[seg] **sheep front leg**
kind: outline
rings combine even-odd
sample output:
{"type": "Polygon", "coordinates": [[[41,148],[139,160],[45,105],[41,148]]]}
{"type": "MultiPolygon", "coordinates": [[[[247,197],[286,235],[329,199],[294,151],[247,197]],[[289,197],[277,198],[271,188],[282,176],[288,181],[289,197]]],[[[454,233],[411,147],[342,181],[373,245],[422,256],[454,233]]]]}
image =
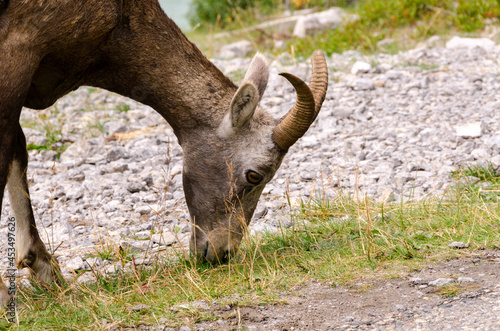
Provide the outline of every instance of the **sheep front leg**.
{"type": "Polygon", "coordinates": [[[43,284],[48,284],[58,280],[58,275],[60,275],[60,270],[57,261],[50,255],[40,237],[36,225],[29,195],[26,172],[28,164],[28,156],[26,150],[26,146],[25,137],[19,125],[14,147],[14,152],[7,183],[10,196],[11,205],[14,213],[16,226],[15,231],[16,245],[16,262],[18,269],[28,267],[34,278],[43,284]]]}

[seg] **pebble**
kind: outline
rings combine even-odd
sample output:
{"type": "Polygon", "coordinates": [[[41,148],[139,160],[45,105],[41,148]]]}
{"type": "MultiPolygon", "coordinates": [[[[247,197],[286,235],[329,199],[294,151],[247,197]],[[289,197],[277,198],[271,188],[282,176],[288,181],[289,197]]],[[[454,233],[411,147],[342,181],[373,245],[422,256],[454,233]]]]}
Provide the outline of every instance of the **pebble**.
{"type": "Polygon", "coordinates": [[[457,282],[462,283],[475,282],[475,280],[469,277],[458,277],[457,280],[457,282]]]}
{"type": "Polygon", "coordinates": [[[439,287],[455,282],[455,280],[451,278],[439,278],[433,281],[430,281],[429,284],[431,286],[439,287]]]}
{"type": "Polygon", "coordinates": [[[351,73],[355,75],[364,73],[368,73],[371,69],[371,65],[368,63],[362,61],[358,61],[352,66],[351,71],[351,73]]]}
{"type": "Polygon", "coordinates": [[[151,238],[153,242],[159,244],[168,246],[173,244],[173,243],[177,242],[177,236],[173,233],[157,233],[159,234],[154,234],[151,238]]]}
{"type": "MultiPolygon", "coordinates": [[[[384,203],[407,201],[441,194],[452,183],[451,172],[471,164],[490,162],[500,169],[500,77],[495,73],[500,47],[490,40],[456,40],[442,48],[435,42],[393,55],[385,54],[364,55],[354,50],[327,57],[330,74],[329,87],[322,110],[309,130],[289,151],[275,177],[265,188],[250,227],[250,232],[277,231],[281,226],[290,225],[288,198],[292,209],[300,205],[301,199],[322,196],[334,198],[342,194],[362,197],[367,196],[384,203]],[[373,69],[369,63],[378,63],[373,69]]],[[[189,246],[189,215],[184,199],[181,176],[183,153],[168,123],[152,108],[104,90],[82,87],[56,102],[58,118],[54,107],[43,110],[23,109],[21,123],[40,121],[57,129],[64,141],[73,141],[58,159],[54,153],[29,151],[30,163],[27,173],[31,183],[30,192],[39,229],[47,228],[55,231],[39,231],[43,241],[57,248],[59,257],[70,264],[61,265],[63,273],[68,273],[86,264],[68,257],[85,256],[109,232],[112,243],[122,243],[131,249],[142,252],[162,244],[175,245],[179,240],[189,246]],[[103,123],[104,132],[92,129],[90,124],[103,123]],[[117,111],[117,105],[129,105],[130,111],[117,111]],[[156,236],[161,232],[166,239],[161,242],[156,236]]],[[[293,72],[309,80],[310,63],[296,62],[286,53],[274,58],[270,55],[271,65],[268,87],[260,104],[279,118],[291,108],[295,99],[294,89],[277,74],[282,71],[293,72]]],[[[239,78],[252,59],[239,57],[228,60],[218,59],[213,62],[228,76],[239,78]]],[[[43,144],[45,137],[44,131],[28,125],[23,128],[28,143],[43,144]]],[[[3,202],[2,217],[12,216],[7,193],[3,202]]],[[[114,265],[103,262],[98,266],[114,273],[114,265]]],[[[4,240],[0,244],[0,254],[6,255],[7,245],[4,240]]],[[[6,261],[0,261],[0,267],[6,267],[6,261]]]]}
{"type": "Polygon", "coordinates": [[[468,248],[469,246],[468,242],[467,244],[466,244],[462,242],[453,242],[448,246],[451,248],[459,248],[457,249],[468,248]]]}
{"type": "Polygon", "coordinates": [[[151,308],[151,306],[140,303],[141,304],[135,305],[137,306],[127,308],[127,310],[132,311],[139,311],[146,310],[150,308],[151,308]]]}
{"type": "Polygon", "coordinates": [[[456,126],[456,133],[458,137],[469,138],[477,138],[482,136],[484,131],[485,131],[485,126],[483,122],[473,122],[475,123],[470,123],[456,126]]]}

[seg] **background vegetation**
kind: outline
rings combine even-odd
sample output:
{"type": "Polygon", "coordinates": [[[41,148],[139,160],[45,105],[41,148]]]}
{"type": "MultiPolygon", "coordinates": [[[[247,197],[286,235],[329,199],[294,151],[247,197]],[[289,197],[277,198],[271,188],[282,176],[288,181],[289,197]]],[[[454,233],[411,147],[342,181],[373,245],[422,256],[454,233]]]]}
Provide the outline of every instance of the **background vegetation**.
{"type": "Polygon", "coordinates": [[[379,41],[390,38],[394,40],[394,46],[382,49],[386,52],[392,52],[409,47],[433,35],[440,35],[452,32],[463,34],[477,33],[492,23],[497,23],[500,16],[500,5],[498,0],[359,0],[340,0],[336,1],[320,0],[289,0],[194,0],[190,20],[204,31],[216,31],[222,29],[242,29],[280,13],[287,9],[292,10],[307,8],[325,9],[332,6],[338,6],[358,15],[360,19],[346,24],[338,29],[320,32],[314,36],[303,39],[297,39],[290,36],[275,36],[259,32],[246,38],[250,40],[260,40],[259,49],[273,53],[282,52],[282,49],[276,49],[268,39],[281,39],[286,41],[288,50],[293,46],[295,55],[307,55],[310,49],[323,49],[328,54],[353,49],[365,52],[382,50],[376,45],[379,41]]]}

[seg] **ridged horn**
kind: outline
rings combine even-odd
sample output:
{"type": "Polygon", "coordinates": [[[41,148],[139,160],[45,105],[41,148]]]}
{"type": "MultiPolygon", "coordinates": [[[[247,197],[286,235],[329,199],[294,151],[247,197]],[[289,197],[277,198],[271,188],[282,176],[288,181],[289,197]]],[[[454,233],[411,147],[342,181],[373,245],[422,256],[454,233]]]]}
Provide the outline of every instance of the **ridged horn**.
{"type": "Polygon", "coordinates": [[[309,86],[300,79],[293,75],[288,73],[284,73],[280,74],[288,80],[295,88],[297,95],[297,99],[296,103],[282,119],[280,123],[274,128],[272,137],[275,143],[282,149],[286,151],[300,138],[304,135],[318,114],[325,98],[328,85],[328,71],[325,58],[321,51],[317,51],[312,58],[312,74],[311,81],[309,86]]]}

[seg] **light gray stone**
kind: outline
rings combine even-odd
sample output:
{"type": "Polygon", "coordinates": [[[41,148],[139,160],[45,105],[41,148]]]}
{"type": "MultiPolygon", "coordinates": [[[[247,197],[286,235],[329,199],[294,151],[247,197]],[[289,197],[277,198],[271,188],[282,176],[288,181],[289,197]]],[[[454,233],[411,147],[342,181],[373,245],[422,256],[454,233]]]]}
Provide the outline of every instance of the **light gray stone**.
{"type": "Polygon", "coordinates": [[[147,310],[152,307],[151,306],[141,303],[131,307],[127,308],[127,310],[132,311],[138,311],[147,310]]]}
{"type": "Polygon", "coordinates": [[[375,83],[372,79],[366,78],[359,78],[355,79],[351,79],[346,85],[356,91],[361,91],[374,90],[375,88],[375,83]]]}
{"type": "Polygon", "coordinates": [[[335,29],[345,20],[346,14],[344,10],[340,8],[333,7],[326,11],[305,15],[299,18],[296,23],[292,34],[297,37],[304,38],[317,32],[323,30],[330,30],[335,29]]]}
{"type": "Polygon", "coordinates": [[[457,280],[457,282],[462,283],[469,283],[474,282],[476,281],[472,278],[468,277],[458,277],[457,280]]]}
{"type": "Polygon", "coordinates": [[[464,49],[477,47],[481,47],[485,49],[490,49],[495,46],[495,42],[487,38],[466,38],[455,36],[446,43],[446,48],[451,49],[464,49]]]}
{"type": "Polygon", "coordinates": [[[433,281],[430,281],[428,284],[431,286],[439,287],[455,282],[455,280],[451,278],[439,278],[433,281]]]}
{"type": "Polygon", "coordinates": [[[151,231],[147,230],[146,230],[135,233],[135,237],[139,240],[145,240],[150,238],[151,236],[151,231]]]}
{"type": "Polygon", "coordinates": [[[456,135],[459,137],[470,138],[474,138],[481,137],[485,131],[486,127],[485,123],[481,121],[482,122],[477,122],[461,125],[459,125],[455,127],[456,131],[456,135]]]}
{"type": "Polygon", "coordinates": [[[164,246],[169,246],[177,242],[177,237],[174,233],[170,232],[162,232],[164,233],[159,233],[155,234],[151,237],[153,242],[159,244],[166,245],[164,246]]]}
{"type": "Polygon", "coordinates": [[[240,40],[242,41],[235,42],[221,47],[219,54],[221,58],[225,59],[229,59],[237,57],[245,57],[249,55],[253,50],[253,46],[251,42],[246,40],[240,40]]]}
{"type": "Polygon", "coordinates": [[[492,165],[496,170],[500,170],[500,155],[496,155],[492,157],[490,161],[492,165]]]}
{"type": "Polygon", "coordinates": [[[357,61],[352,67],[351,69],[351,73],[356,75],[358,74],[367,73],[371,70],[371,66],[369,63],[361,61],[357,61]]]}
{"type": "Polygon", "coordinates": [[[469,246],[469,244],[468,243],[458,242],[453,242],[448,246],[451,248],[459,248],[457,249],[468,248],[469,246]]]}

